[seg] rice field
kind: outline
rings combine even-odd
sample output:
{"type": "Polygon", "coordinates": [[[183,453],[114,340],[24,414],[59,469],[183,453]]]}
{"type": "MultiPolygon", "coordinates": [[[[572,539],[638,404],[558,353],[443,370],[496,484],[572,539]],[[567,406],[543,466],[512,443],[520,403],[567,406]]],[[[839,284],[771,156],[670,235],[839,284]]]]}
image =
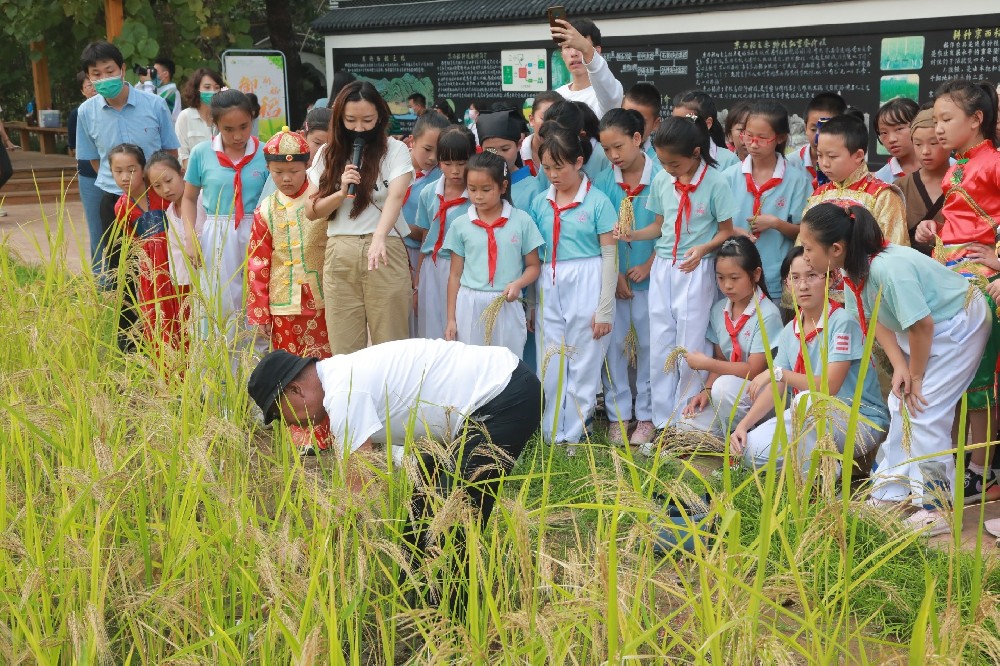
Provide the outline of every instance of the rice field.
{"type": "MultiPolygon", "coordinates": [[[[91,277],[71,274],[59,258],[30,268],[0,247],[0,603],[0,664],[438,664],[885,664],[988,664],[1000,662],[1000,571],[995,558],[949,546],[935,548],[842,488],[864,488],[819,472],[806,478],[774,463],[754,473],[720,464],[726,451],[720,442],[685,440],[650,460],[608,445],[602,434],[572,457],[538,442],[529,446],[505,484],[491,523],[480,531],[458,491],[443,499],[431,528],[437,546],[420,566],[410,571],[400,537],[412,488],[409,466],[394,468],[388,455],[359,461],[368,486],[360,496],[346,492],[344,462],[334,454],[303,460],[295,454],[286,431],[258,427],[240,382],[231,380],[225,349],[195,344],[187,355],[118,352],[113,329],[120,294],[99,291],[91,277]],[[684,510],[673,538],[688,539],[690,551],[657,552],[655,537],[670,502],[695,510],[707,493],[706,516],[694,522],[684,510]],[[457,530],[469,538],[467,580],[454,577],[457,530]],[[464,611],[417,599],[447,598],[456,588],[469,596],[464,611]]],[[[404,435],[411,450],[435,447],[410,431],[404,435]]],[[[838,453],[818,450],[817,469],[829,469],[838,453]]],[[[51,241],[61,243],[63,219],[51,219],[51,241]]]]}

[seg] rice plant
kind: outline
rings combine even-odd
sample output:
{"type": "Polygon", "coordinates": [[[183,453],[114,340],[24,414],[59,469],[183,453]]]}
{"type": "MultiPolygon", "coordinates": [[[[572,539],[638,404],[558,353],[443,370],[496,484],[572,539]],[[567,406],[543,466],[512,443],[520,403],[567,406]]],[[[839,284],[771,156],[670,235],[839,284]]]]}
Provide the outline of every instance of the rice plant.
{"type": "MultiPolygon", "coordinates": [[[[853,437],[859,416],[850,414],[847,451],[819,447],[812,472],[803,477],[797,464],[777,465],[777,456],[793,450],[799,431],[779,427],[770,463],[757,471],[718,465],[729,453],[728,439],[700,449],[699,458],[666,449],[649,461],[609,445],[600,431],[576,458],[536,439],[504,482],[492,522],[481,528],[460,490],[432,495],[436,510],[428,556],[411,560],[404,536],[411,496],[420,474],[413,457],[397,468],[389,455],[344,460],[335,454],[300,460],[283,427],[261,428],[241,387],[249,361],[238,354],[236,376],[230,363],[238,341],[192,340],[181,372],[163,372],[152,346],[139,335],[135,354],[119,353],[113,330],[123,293],[99,291],[91,275],[72,275],[57,251],[48,263],[31,266],[0,249],[0,493],[0,663],[321,663],[348,664],[444,663],[626,663],[767,664],[997,663],[1000,659],[1000,570],[995,559],[950,543],[932,548],[891,515],[871,510],[853,490],[853,437]],[[705,493],[709,496],[706,521],[681,520],[697,535],[690,552],[658,553],[656,535],[670,502],[690,507],[705,493]],[[366,480],[359,495],[344,487],[348,463],[366,480]],[[461,612],[440,601],[456,591],[468,596],[461,612]],[[830,462],[844,469],[837,482],[830,462]]],[[[415,418],[405,432],[391,434],[411,452],[447,458],[446,443],[427,442],[415,418]]],[[[47,220],[52,247],[61,246],[67,219],[47,220]]],[[[570,349],[554,350],[546,371],[557,372],[570,349]]]]}

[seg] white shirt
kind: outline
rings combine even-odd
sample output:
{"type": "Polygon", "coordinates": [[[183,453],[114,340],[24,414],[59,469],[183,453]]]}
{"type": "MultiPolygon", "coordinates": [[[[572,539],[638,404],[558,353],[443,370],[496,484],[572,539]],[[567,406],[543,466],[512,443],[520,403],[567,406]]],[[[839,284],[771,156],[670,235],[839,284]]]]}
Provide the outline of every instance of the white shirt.
{"type": "Polygon", "coordinates": [[[570,89],[570,84],[563,85],[555,91],[567,100],[584,102],[592,108],[599,119],[610,109],[620,107],[624,93],[622,84],[615,78],[602,55],[595,50],[593,60],[589,63],[585,63],[591,83],[589,87],[576,91],[570,89]]]}
{"type": "Polygon", "coordinates": [[[185,167],[194,146],[212,139],[212,129],[202,118],[197,108],[193,107],[187,107],[180,112],[175,123],[175,132],[179,140],[178,159],[185,167]]]}
{"type": "Polygon", "coordinates": [[[402,447],[409,427],[414,438],[427,436],[448,442],[457,437],[465,419],[498,395],[507,387],[519,358],[504,347],[479,347],[441,340],[411,339],[383,343],[347,355],[336,355],[317,363],[317,372],[325,394],[323,404],[329,416],[331,431],[339,445],[345,445],[354,452],[368,440],[402,447]]]}
{"type": "MultiPolygon", "coordinates": [[[[371,204],[355,218],[350,217],[353,199],[345,199],[339,208],[335,210],[328,222],[328,236],[347,235],[364,235],[374,233],[377,228],[381,213],[388,195],[389,185],[395,178],[409,173],[412,181],[413,166],[409,150],[402,142],[390,137],[388,140],[387,151],[380,164],[379,172],[371,204]]],[[[307,172],[308,179],[314,186],[319,187],[320,179],[326,167],[326,143],[317,150],[312,165],[307,172]]],[[[394,227],[401,237],[409,236],[410,230],[401,210],[394,227]]]]}

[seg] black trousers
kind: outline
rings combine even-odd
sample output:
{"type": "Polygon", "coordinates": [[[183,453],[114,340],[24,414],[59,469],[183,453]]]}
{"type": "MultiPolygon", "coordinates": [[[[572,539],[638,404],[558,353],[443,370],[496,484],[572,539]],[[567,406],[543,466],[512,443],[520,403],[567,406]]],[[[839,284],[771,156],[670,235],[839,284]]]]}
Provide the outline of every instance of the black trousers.
{"type": "MultiPolygon", "coordinates": [[[[117,221],[114,208],[121,195],[104,192],[100,205],[100,211],[102,231],[102,243],[105,248],[103,286],[112,291],[116,289],[121,264],[124,259],[123,250],[125,225],[117,221]]],[[[127,333],[138,320],[139,315],[136,303],[136,286],[132,273],[126,267],[122,288],[122,302],[119,312],[116,336],[119,349],[127,352],[134,351],[136,345],[127,333]]]]}
{"type": "Polygon", "coordinates": [[[13,174],[12,164],[7,149],[1,140],[0,143],[0,190],[6,184],[13,174]]]}
{"type": "MultiPolygon", "coordinates": [[[[538,429],[541,416],[541,385],[535,374],[520,360],[507,386],[500,394],[470,415],[465,428],[451,448],[456,465],[454,474],[443,471],[437,458],[429,454],[422,454],[422,487],[415,489],[411,504],[411,518],[403,535],[411,551],[411,565],[418,565],[425,555],[429,545],[426,539],[427,527],[433,516],[430,488],[447,497],[452,489],[453,480],[461,484],[479,518],[480,526],[486,526],[495,504],[497,491],[502,477],[511,470],[527,443],[538,429]]],[[[457,545],[453,570],[455,575],[464,578],[467,567],[464,544],[464,535],[460,526],[455,529],[453,540],[457,545]]],[[[465,594],[454,591],[449,598],[453,609],[464,609],[465,594]]],[[[401,573],[400,582],[406,579],[401,573]]]]}

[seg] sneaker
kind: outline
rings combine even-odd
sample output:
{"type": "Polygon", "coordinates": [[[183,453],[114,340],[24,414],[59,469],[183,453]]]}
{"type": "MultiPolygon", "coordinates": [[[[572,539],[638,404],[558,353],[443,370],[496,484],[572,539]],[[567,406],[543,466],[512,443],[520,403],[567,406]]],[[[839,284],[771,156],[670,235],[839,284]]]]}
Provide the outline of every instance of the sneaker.
{"type": "Polygon", "coordinates": [[[992,535],[996,537],[1000,537],[1000,518],[996,518],[994,519],[986,520],[984,523],[984,527],[985,531],[992,535]]]}
{"type": "Polygon", "coordinates": [[[951,526],[943,514],[939,511],[930,511],[926,509],[920,509],[903,520],[904,524],[914,530],[920,531],[925,535],[931,537],[947,533],[951,531],[951,526]]]}
{"type": "Polygon", "coordinates": [[[611,421],[608,426],[607,436],[610,444],[614,446],[621,446],[625,444],[627,433],[627,425],[623,425],[621,422],[611,421]]]}
{"type": "Polygon", "coordinates": [[[1,209],[0,210],[0,217],[5,217],[7,216],[7,212],[1,209]]]}
{"type": "Polygon", "coordinates": [[[964,493],[964,504],[968,505],[1000,499],[1000,485],[998,485],[996,475],[992,469],[987,470],[987,476],[985,480],[982,475],[975,472],[967,467],[965,472],[964,493]]]}
{"type": "Polygon", "coordinates": [[[655,429],[651,421],[639,421],[630,438],[630,443],[633,445],[644,445],[652,442],[655,433],[655,429]]]}
{"type": "Polygon", "coordinates": [[[308,444],[304,446],[298,447],[298,453],[300,457],[312,457],[318,455],[315,448],[312,444],[308,444]]]}

